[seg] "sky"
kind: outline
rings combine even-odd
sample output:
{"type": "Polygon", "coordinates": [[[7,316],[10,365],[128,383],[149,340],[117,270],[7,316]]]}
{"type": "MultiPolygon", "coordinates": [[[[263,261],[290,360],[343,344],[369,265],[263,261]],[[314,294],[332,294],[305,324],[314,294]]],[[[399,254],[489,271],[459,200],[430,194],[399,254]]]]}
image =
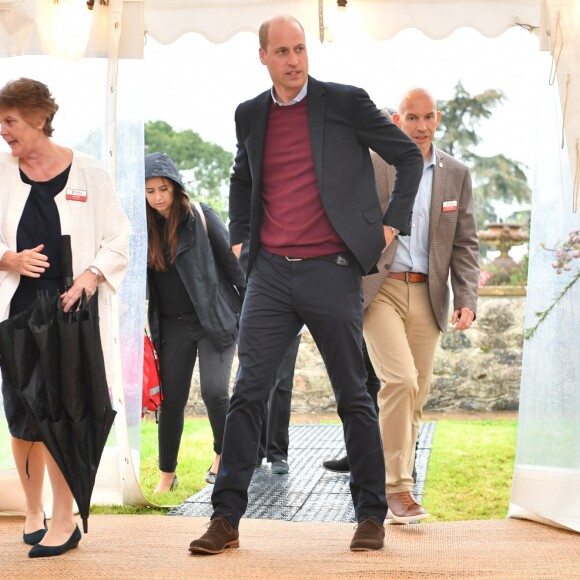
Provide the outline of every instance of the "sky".
{"type": "MultiPolygon", "coordinates": [[[[534,128],[537,113],[534,92],[538,77],[540,55],[537,37],[517,26],[498,37],[486,38],[475,30],[462,28],[444,40],[431,40],[422,33],[413,29],[403,31],[389,41],[376,41],[366,37],[356,38],[354,42],[319,43],[317,39],[307,37],[311,75],[321,80],[341,82],[363,87],[379,107],[395,107],[406,90],[418,86],[428,89],[440,100],[452,99],[457,82],[461,81],[469,93],[476,94],[489,89],[501,89],[506,95],[506,102],[495,109],[492,118],[481,124],[482,145],[477,151],[484,156],[501,153],[533,167],[535,137],[534,128]]],[[[144,65],[148,88],[145,92],[144,115],[147,120],[165,120],[176,130],[193,129],[205,140],[217,143],[227,150],[235,152],[234,112],[238,104],[269,88],[271,84],[265,67],[259,62],[257,35],[243,32],[224,44],[211,44],[200,35],[191,33],[183,36],[171,45],[161,45],[149,37],[146,42],[144,65]]]]}

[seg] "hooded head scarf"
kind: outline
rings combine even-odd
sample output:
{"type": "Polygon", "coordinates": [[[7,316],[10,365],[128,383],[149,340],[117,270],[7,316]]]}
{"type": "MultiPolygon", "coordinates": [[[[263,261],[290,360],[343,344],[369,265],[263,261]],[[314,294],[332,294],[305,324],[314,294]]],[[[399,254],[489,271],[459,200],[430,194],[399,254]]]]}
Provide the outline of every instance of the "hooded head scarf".
{"type": "Polygon", "coordinates": [[[145,179],[156,177],[163,177],[171,179],[178,184],[185,190],[185,188],[180,174],[174,163],[166,153],[160,152],[145,155],[145,179]]]}

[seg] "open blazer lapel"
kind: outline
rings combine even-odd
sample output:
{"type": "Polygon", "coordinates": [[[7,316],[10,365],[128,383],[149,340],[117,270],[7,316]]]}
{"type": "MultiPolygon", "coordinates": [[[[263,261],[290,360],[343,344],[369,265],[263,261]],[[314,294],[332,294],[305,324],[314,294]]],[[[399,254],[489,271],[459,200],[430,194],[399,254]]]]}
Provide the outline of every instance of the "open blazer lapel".
{"type": "Polygon", "coordinates": [[[308,116],[308,121],[313,160],[318,186],[321,193],[323,189],[323,151],[324,129],[324,120],[326,105],[326,97],[323,89],[312,77],[308,77],[308,84],[307,102],[308,116]]]}
{"type": "Polygon", "coordinates": [[[251,113],[253,118],[250,121],[250,161],[254,193],[261,190],[263,157],[265,142],[266,132],[269,110],[271,103],[271,97],[269,92],[265,92],[259,101],[257,101],[251,113]]]}
{"type": "MultiPolygon", "coordinates": [[[[443,186],[444,180],[444,176],[446,169],[443,161],[442,161],[438,151],[436,149],[435,164],[433,171],[433,178],[431,199],[429,233],[430,247],[436,237],[437,228],[441,212],[444,196],[444,190],[443,186]]],[[[442,235],[440,231],[438,235],[442,235]]]]}

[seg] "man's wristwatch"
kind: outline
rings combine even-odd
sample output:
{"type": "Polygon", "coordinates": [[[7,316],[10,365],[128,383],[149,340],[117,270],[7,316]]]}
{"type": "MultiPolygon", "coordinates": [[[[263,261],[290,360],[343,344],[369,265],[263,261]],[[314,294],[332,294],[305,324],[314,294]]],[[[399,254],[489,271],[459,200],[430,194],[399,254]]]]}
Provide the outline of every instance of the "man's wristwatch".
{"type": "Polygon", "coordinates": [[[98,269],[93,266],[91,266],[85,270],[89,271],[95,275],[97,279],[97,283],[100,283],[102,280],[102,276],[98,269]]]}
{"type": "Polygon", "coordinates": [[[393,237],[395,237],[400,234],[400,230],[392,226],[388,226],[391,230],[393,234],[393,237]]]}

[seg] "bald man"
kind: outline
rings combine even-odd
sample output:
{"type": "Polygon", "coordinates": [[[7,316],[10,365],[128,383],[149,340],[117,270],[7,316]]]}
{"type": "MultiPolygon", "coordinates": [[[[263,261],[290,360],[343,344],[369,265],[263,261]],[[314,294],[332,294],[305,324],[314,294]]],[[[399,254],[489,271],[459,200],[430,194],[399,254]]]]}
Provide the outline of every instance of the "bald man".
{"type": "MultiPolygon", "coordinates": [[[[423,155],[424,169],[413,211],[411,235],[402,235],[389,246],[378,263],[379,273],[363,278],[365,302],[364,321],[364,336],[372,364],[381,382],[378,398],[380,427],[386,468],[386,493],[389,507],[386,522],[403,524],[427,518],[429,513],[413,497],[415,449],[423,408],[429,392],[435,351],[439,335],[447,329],[449,314],[450,290],[448,282],[450,277],[454,303],[451,321],[455,331],[466,331],[475,319],[479,270],[478,249],[470,173],[465,165],[434,146],[433,141],[441,116],[433,97],[427,90],[416,88],[405,94],[392,119],[419,147],[423,155]]],[[[395,175],[394,169],[378,156],[372,155],[382,207],[386,208],[393,188],[395,175]]]]}

